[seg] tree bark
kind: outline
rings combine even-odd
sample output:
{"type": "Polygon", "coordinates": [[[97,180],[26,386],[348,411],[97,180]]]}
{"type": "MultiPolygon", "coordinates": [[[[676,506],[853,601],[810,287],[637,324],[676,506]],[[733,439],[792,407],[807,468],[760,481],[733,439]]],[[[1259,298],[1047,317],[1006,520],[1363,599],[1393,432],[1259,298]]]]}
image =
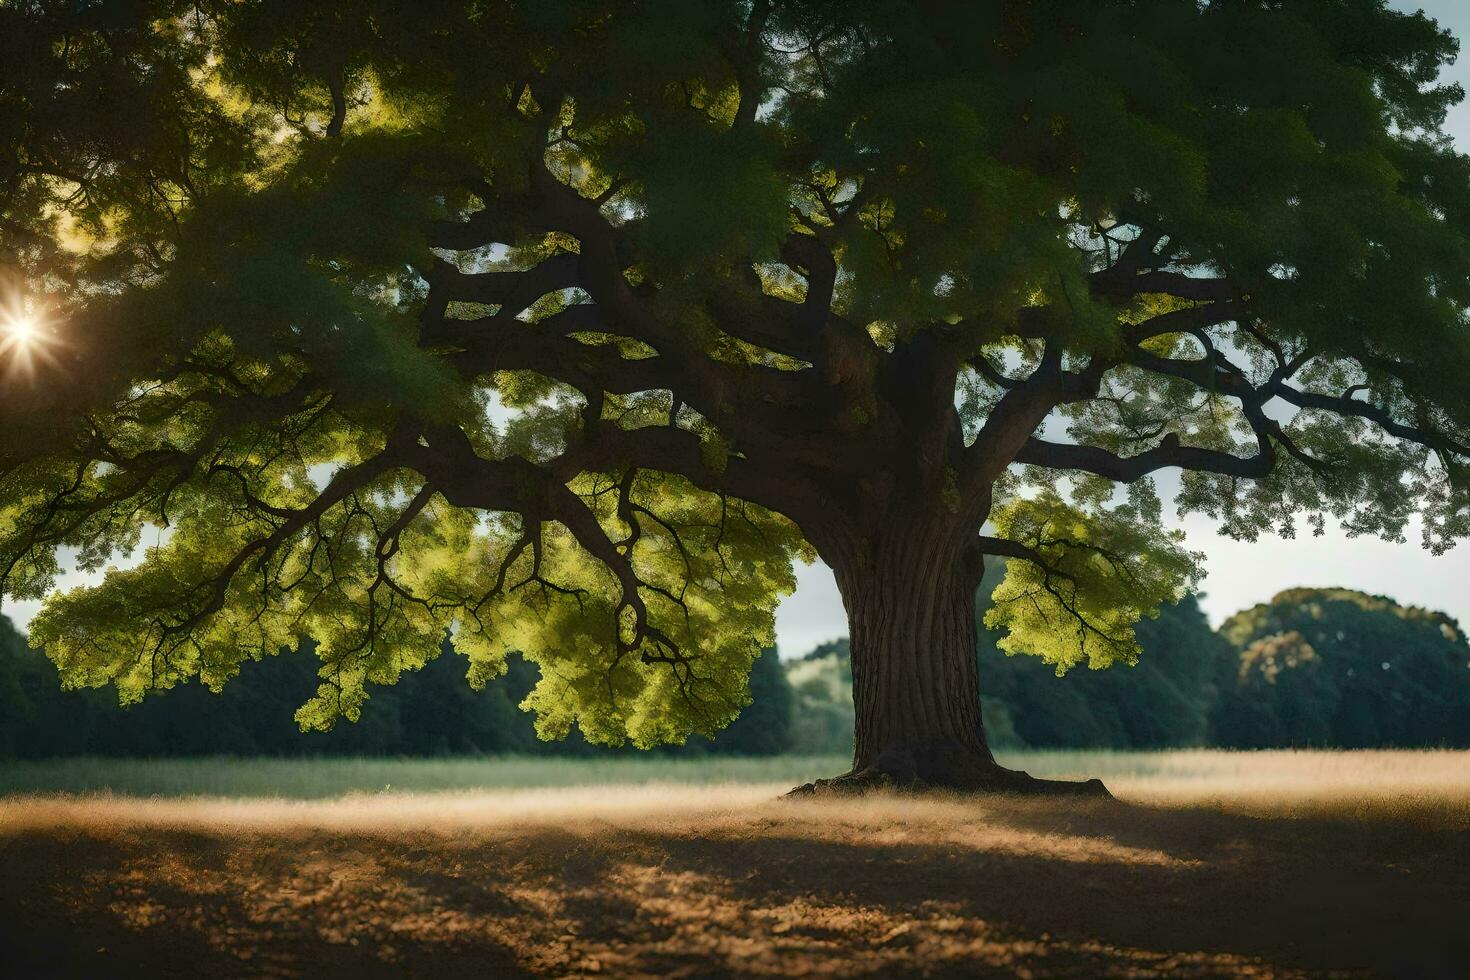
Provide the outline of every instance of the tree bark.
{"type": "Polygon", "coordinates": [[[998,765],[987,742],[982,716],[976,658],[975,598],[985,560],[968,521],[946,514],[896,519],[874,534],[851,539],[845,547],[826,549],[848,614],[855,717],[854,761],[850,773],[798,788],[797,793],[895,788],[930,788],[966,791],[1033,792],[1108,795],[1100,780],[1077,783],[1042,780],[998,765]]]}

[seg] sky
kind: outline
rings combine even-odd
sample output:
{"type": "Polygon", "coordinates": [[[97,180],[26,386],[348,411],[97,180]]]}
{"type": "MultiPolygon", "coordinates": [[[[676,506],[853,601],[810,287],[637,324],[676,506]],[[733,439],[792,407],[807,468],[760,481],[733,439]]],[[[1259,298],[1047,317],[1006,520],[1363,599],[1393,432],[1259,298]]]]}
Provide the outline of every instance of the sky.
{"type": "MultiPolygon", "coordinates": [[[[1194,514],[1183,521],[1170,517],[1165,522],[1186,532],[1188,548],[1205,553],[1207,576],[1201,584],[1203,609],[1215,626],[1235,612],[1266,601],[1283,589],[1300,586],[1341,586],[1389,596],[1402,603],[1441,610],[1470,623],[1470,541],[1442,556],[1434,556],[1420,546],[1417,527],[1407,529],[1403,544],[1371,538],[1350,539],[1329,523],[1326,535],[1314,538],[1304,527],[1296,539],[1265,537],[1254,543],[1237,542],[1218,534],[1214,522],[1194,514]]],[[[800,656],[819,643],[846,635],[846,617],[830,569],[819,563],[798,568],[798,589],[780,605],[777,615],[777,643],[783,656],[800,656]]],[[[1423,9],[1463,39],[1470,35],[1470,3],[1465,0],[1421,0],[1415,3],[1392,3],[1399,10],[1423,9]]],[[[1463,149],[1470,146],[1470,104],[1461,104],[1449,116],[1447,128],[1463,149]]],[[[23,629],[39,607],[36,602],[7,603],[3,611],[23,629]]],[[[1445,74],[1470,90],[1470,52],[1445,74]]],[[[82,576],[68,575],[58,584],[68,588],[86,581],[82,576]]]]}

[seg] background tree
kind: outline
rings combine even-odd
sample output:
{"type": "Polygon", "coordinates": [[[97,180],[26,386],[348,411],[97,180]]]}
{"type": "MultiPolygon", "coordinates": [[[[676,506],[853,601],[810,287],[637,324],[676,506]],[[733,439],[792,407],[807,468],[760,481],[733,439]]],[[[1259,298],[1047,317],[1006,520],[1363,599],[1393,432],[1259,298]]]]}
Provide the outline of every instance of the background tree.
{"type": "MultiPolygon", "coordinates": [[[[1140,749],[1209,745],[1211,712],[1217,699],[1216,681],[1222,665],[1235,651],[1210,627],[1193,594],[1165,605],[1156,619],[1144,620],[1136,629],[1140,652],[1135,665],[1106,670],[1073,669],[1062,676],[1035,656],[1007,655],[998,647],[1004,636],[982,626],[979,631],[978,662],[988,726],[997,744],[1015,743],[1035,748],[1082,747],[1140,749]]],[[[982,595],[981,611],[991,606],[982,595]]],[[[998,585],[987,576],[986,586],[998,585]]]]}
{"type": "Polygon", "coordinates": [[[793,725],[793,744],[800,752],[843,754],[852,752],[854,742],[854,715],[850,645],[846,637],[823,643],[788,665],[787,672],[793,691],[795,710],[793,725]]]}
{"type": "Polygon", "coordinates": [[[711,746],[711,750],[726,754],[763,756],[781,754],[793,747],[793,719],[795,707],[795,696],[775,647],[762,651],[752,667],[749,685],[751,702],[727,728],[717,734],[711,746]]]}
{"type": "Polygon", "coordinates": [[[1443,613],[1399,605],[1387,598],[1344,589],[1292,589],[1229,619],[1220,630],[1239,652],[1225,664],[1220,683],[1222,694],[1212,722],[1219,745],[1240,748],[1333,746],[1342,748],[1456,746],[1470,745],[1470,648],[1457,622],[1443,613]]]}
{"type": "Polygon", "coordinates": [[[437,657],[448,628],[480,686],[518,649],[542,668],[530,698],[541,734],[650,744],[717,729],[737,712],[794,557],[820,554],[833,568],[850,617],[856,736],[852,780],[1031,788],[992,760],[976,694],[973,598],[988,556],[1008,563],[986,623],[1056,666],[1134,659],[1134,623],[1191,583],[1197,560],[1162,530],[1151,473],[1183,469],[1178,506],[1217,517],[1237,537],[1335,516],[1354,531],[1395,536],[1417,512],[1435,549],[1466,532],[1470,171],[1439,130],[1460,90],[1433,83],[1457,44],[1430,21],[1363,0],[1303,3],[656,0],[530,4],[136,0],[85,5],[29,0],[0,8],[3,262],[13,273],[0,470],[0,577],[5,595],[48,595],[64,547],[93,569],[163,528],[140,565],[49,601],[32,630],[72,686],[114,685],[126,701],[194,677],[218,689],[247,661],[314,641],[321,684],[297,716],[308,727],[359,716],[367,691],[437,657]]]}

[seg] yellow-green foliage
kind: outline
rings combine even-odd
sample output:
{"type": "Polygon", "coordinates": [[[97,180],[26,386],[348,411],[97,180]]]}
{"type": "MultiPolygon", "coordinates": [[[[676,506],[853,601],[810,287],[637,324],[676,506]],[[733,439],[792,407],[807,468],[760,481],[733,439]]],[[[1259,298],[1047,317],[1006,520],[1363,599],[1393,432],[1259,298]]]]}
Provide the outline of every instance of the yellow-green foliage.
{"type": "MultiPolygon", "coordinates": [[[[721,729],[748,701],[746,682],[752,661],[774,641],[774,606],[795,585],[789,557],[800,544],[792,525],[757,508],[699,492],[675,478],[646,473],[633,483],[641,533],[629,551],[652,622],[690,657],[687,670],[643,661],[640,651],[617,652],[619,583],[557,523],[546,526],[538,548],[516,548],[524,529],[515,518],[481,519],[436,497],[401,532],[397,551],[385,565],[392,584],[379,577],[376,529],[392,523],[415,488],[408,474],[387,474],[342,506],[327,509],[315,527],[293,536],[263,566],[248,556],[213,612],[197,583],[212,581],[270,527],[243,519],[221,496],[183,487],[172,502],[173,533],[135,568],[110,571],[101,585],[52,595],[32,625],[31,640],[57,663],[69,687],[115,685],[124,704],[194,677],[216,689],[234,675],[242,662],[314,640],[321,663],[321,689],[296,715],[303,728],[329,728],[339,716],[356,720],[369,694],[364,684],[389,684],[439,654],[445,631],[453,631],[455,649],[469,659],[468,678],[477,686],[504,672],[504,654],[516,649],[540,666],[542,678],[523,706],[538,713],[538,731],[546,738],[563,738],[574,723],[593,741],[647,746],[721,729]],[[187,632],[169,632],[182,601],[201,615],[187,632]],[[504,566],[504,590],[492,594],[504,566]]],[[[588,478],[580,487],[611,537],[626,536],[605,479],[588,478]]]]}
{"type": "Polygon", "coordinates": [[[1007,575],[993,593],[994,606],[985,615],[986,626],[1008,632],[997,644],[1008,653],[1032,653],[1055,665],[1059,674],[1081,663],[1097,669],[1118,661],[1135,663],[1139,650],[1132,627],[1144,616],[1156,617],[1160,604],[1178,599],[1199,575],[1199,555],[1182,549],[1182,532],[1163,530],[1133,506],[1081,508],[1049,489],[1032,498],[1018,498],[991,514],[998,534],[1031,550],[1044,561],[1013,558],[1007,561],[1007,575]]]}

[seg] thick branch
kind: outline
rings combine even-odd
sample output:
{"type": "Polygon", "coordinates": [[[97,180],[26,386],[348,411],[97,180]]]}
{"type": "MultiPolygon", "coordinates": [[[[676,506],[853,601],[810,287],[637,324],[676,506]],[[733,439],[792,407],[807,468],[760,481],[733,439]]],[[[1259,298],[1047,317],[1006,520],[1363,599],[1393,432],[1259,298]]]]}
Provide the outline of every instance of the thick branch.
{"type": "Polygon", "coordinates": [[[1265,389],[1271,396],[1278,397],[1300,408],[1327,411],[1341,415],[1357,417],[1373,422],[1386,433],[1440,452],[1470,457],[1470,445],[1425,428],[1418,428],[1398,421],[1386,411],[1370,403],[1347,397],[1337,397],[1302,391],[1283,384],[1276,384],[1265,389]]]}
{"type": "Polygon", "coordinates": [[[1249,457],[1238,457],[1228,453],[1183,445],[1171,434],[1158,446],[1132,457],[1121,457],[1097,447],[1050,442],[1033,437],[1027,440],[1015,457],[1016,462],[1053,468],[1085,471],[1120,482],[1133,482],[1160,469],[1174,467],[1246,478],[1260,478],[1269,474],[1277,456],[1269,441],[1262,441],[1259,453],[1249,457]]]}
{"type": "Polygon", "coordinates": [[[444,302],[457,301],[499,306],[513,314],[522,312],[542,296],[580,285],[582,277],[579,257],[571,253],[560,253],[525,271],[500,271],[466,274],[446,262],[436,262],[428,277],[431,287],[431,304],[442,310],[444,302]]]}
{"type": "Polygon", "coordinates": [[[1024,381],[1008,382],[1006,391],[989,415],[971,447],[967,450],[962,489],[970,494],[993,482],[1032,438],[1032,434],[1058,405],[1095,395],[1107,363],[1096,357],[1084,370],[1072,372],[1061,370],[1060,344],[1051,342],[1036,370],[1024,381]]]}
{"type": "Polygon", "coordinates": [[[1164,294],[1187,300],[1205,302],[1228,301],[1236,298],[1236,289],[1229,279],[1196,277],[1178,273],[1154,270],[1135,273],[1120,264],[1091,275],[1090,286],[1095,295],[1119,299],[1153,293],[1164,294]]]}

